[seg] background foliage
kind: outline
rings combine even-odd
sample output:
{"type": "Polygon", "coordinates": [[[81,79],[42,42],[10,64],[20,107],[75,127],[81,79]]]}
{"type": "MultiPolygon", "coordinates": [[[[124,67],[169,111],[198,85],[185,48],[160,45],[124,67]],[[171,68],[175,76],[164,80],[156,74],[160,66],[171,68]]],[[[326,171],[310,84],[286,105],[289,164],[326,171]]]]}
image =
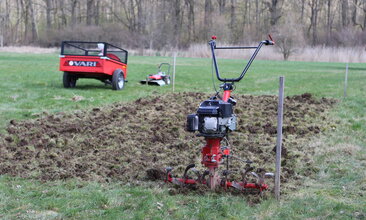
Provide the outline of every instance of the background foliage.
{"type": "Polygon", "coordinates": [[[0,5],[0,35],[4,36],[4,45],[15,45],[34,44],[44,46],[58,46],[62,40],[81,40],[106,41],[131,48],[149,49],[178,48],[188,48],[190,44],[206,42],[212,34],[218,35],[220,39],[232,43],[239,43],[245,41],[258,41],[271,32],[277,33],[281,39],[284,34],[302,47],[304,41],[306,45],[346,46],[361,46],[365,42],[366,36],[365,28],[366,22],[366,0],[38,0],[1,0],[0,5]]]}

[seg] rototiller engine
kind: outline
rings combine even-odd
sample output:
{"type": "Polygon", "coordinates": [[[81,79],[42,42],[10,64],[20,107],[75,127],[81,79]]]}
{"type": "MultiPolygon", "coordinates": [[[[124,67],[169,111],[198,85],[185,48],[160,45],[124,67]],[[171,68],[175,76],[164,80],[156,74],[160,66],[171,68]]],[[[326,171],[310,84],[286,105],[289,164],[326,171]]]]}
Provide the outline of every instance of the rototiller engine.
{"type": "Polygon", "coordinates": [[[256,56],[263,45],[275,45],[270,35],[270,40],[261,41],[258,46],[254,47],[239,46],[231,47],[217,47],[215,41],[216,37],[212,35],[212,39],[209,43],[211,49],[213,64],[216,74],[217,79],[223,83],[220,87],[223,91],[223,96],[221,97],[218,92],[208,100],[203,101],[200,105],[196,114],[190,114],[187,118],[187,130],[190,132],[198,132],[197,136],[201,136],[205,138],[206,144],[201,151],[201,162],[208,170],[201,172],[194,168],[195,164],[188,165],[185,170],[182,178],[173,177],[171,167],[166,168],[166,182],[171,182],[179,185],[206,184],[213,190],[219,185],[226,188],[231,187],[244,191],[246,189],[257,189],[261,192],[269,187],[264,182],[264,177],[273,177],[273,173],[264,173],[263,169],[258,169],[254,173],[254,168],[249,160],[243,160],[235,156],[230,154],[230,150],[229,145],[225,146],[220,146],[223,139],[228,144],[228,134],[236,129],[236,116],[233,109],[236,103],[235,99],[230,95],[233,90],[235,82],[239,82],[245,75],[256,56]],[[238,78],[222,78],[219,71],[215,54],[216,49],[255,49],[255,50],[241,74],[238,78]],[[246,166],[242,173],[242,180],[237,182],[228,180],[230,159],[237,159],[245,162],[246,166]],[[227,169],[223,170],[223,177],[219,177],[218,168],[220,164],[225,164],[227,169]],[[189,178],[187,174],[190,169],[196,174],[197,178],[189,178]],[[252,183],[248,182],[248,175],[251,175],[258,180],[252,183]]]}

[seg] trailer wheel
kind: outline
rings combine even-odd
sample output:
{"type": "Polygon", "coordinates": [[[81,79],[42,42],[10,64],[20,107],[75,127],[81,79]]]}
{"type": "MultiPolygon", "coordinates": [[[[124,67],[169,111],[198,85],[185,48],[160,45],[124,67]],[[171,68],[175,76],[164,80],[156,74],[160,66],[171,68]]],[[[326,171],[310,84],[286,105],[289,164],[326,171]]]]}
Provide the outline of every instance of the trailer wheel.
{"type": "Polygon", "coordinates": [[[77,77],[72,74],[68,73],[69,72],[64,72],[63,77],[63,82],[64,88],[74,88],[76,85],[77,77]]]}
{"type": "Polygon", "coordinates": [[[122,70],[120,69],[116,69],[113,74],[112,77],[112,89],[115,90],[120,90],[124,88],[125,81],[124,76],[124,74],[122,70]]]}

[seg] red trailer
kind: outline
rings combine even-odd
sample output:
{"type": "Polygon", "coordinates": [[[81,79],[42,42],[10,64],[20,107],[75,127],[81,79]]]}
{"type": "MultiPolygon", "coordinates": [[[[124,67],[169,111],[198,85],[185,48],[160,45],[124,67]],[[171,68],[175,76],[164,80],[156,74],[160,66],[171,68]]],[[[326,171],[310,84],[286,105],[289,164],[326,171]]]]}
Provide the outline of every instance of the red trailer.
{"type": "Polygon", "coordinates": [[[123,49],[105,42],[91,42],[69,41],[63,41],[61,47],[60,62],[60,66],[59,70],[64,72],[63,77],[63,84],[65,88],[74,88],[78,79],[83,78],[92,78],[97,79],[107,84],[112,85],[113,90],[118,90],[123,89],[127,78],[127,64],[128,52],[123,49]]]}

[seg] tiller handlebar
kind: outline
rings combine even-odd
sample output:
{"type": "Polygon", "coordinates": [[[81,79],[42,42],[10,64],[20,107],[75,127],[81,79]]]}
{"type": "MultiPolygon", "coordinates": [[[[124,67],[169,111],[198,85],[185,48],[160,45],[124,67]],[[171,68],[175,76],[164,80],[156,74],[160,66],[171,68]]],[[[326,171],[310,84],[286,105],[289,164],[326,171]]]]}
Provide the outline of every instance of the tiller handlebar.
{"type": "Polygon", "coordinates": [[[209,43],[211,49],[213,62],[215,68],[216,74],[218,80],[224,82],[239,82],[245,75],[259,51],[263,45],[274,45],[275,43],[272,38],[270,34],[269,36],[270,40],[264,40],[260,42],[258,46],[249,46],[251,47],[245,46],[238,46],[218,47],[216,45],[216,36],[212,36],[212,40],[209,43]],[[255,50],[244,69],[243,70],[240,76],[236,78],[222,78],[220,75],[219,69],[217,63],[215,52],[218,49],[255,49],[255,50]]]}

